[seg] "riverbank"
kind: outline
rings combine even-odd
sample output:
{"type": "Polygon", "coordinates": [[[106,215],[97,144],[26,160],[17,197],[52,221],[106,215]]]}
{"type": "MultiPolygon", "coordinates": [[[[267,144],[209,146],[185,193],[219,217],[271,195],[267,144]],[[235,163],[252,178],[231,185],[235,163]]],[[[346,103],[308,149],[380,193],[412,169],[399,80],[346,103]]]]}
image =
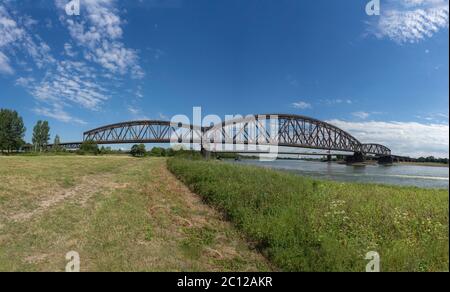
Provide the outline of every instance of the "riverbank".
{"type": "Polygon", "coordinates": [[[447,271],[449,262],[448,218],[449,206],[448,190],[439,190],[352,183],[321,181],[295,175],[257,167],[235,165],[213,161],[195,161],[176,158],[168,161],[168,168],[195,192],[203,196],[206,201],[226,214],[229,219],[251,240],[257,242],[259,249],[280,269],[288,271],[364,271],[367,261],[364,256],[371,251],[376,251],[381,255],[381,271],[447,271]]]}
{"type": "Polygon", "coordinates": [[[440,167],[449,168],[449,164],[442,163],[428,162],[401,162],[395,164],[402,165],[420,166],[436,167],[440,167]]]}
{"type": "Polygon", "coordinates": [[[284,160],[269,161],[249,160],[243,160],[238,162],[227,160],[230,163],[256,166],[289,172],[302,176],[307,176],[316,179],[337,181],[355,183],[363,183],[391,185],[406,186],[414,186],[422,188],[449,189],[449,168],[406,165],[395,164],[393,165],[380,165],[376,164],[359,166],[355,165],[342,164],[335,162],[300,161],[284,160]]]}
{"type": "Polygon", "coordinates": [[[5,156],[0,158],[0,271],[64,271],[67,263],[66,252],[75,251],[79,253],[81,271],[193,271],[271,271],[271,266],[261,254],[250,248],[248,243],[232,225],[223,219],[220,213],[203,203],[199,196],[191,192],[166,169],[166,158],[134,158],[127,156],[74,156],[5,156]]]}

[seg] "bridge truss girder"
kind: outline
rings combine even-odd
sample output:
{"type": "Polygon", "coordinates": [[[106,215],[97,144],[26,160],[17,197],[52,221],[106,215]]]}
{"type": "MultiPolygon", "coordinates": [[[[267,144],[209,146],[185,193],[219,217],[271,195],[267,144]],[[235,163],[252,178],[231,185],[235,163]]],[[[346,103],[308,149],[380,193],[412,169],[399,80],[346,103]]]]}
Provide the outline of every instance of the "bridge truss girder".
{"type": "Polygon", "coordinates": [[[206,128],[180,123],[174,123],[162,121],[133,121],[109,125],[85,132],[82,141],[93,141],[98,144],[152,143],[172,143],[201,144],[205,149],[214,150],[217,145],[244,145],[290,147],[316,149],[332,151],[358,152],[371,155],[380,156],[391,155],[390,149],[380,144],[364,144],[347,132],[331,124],[315,119],[303,116],[283,114],[266,114],[262,115],[251,115],[244,118],[239,118],[206,128]]]}
{"type": "Polygon", "coordinates": [[[201,141],[202,129],[191,125],[175,124],[169,122],[157,121],[135,121],[131,122],[120,123],[106,126],[85,132],[83,140],[86,141],[93,141],[99,144],[135,143],[200,143],[201,141]]]}
{"type": "Polygon", "coordinates": [[[355,138],[348,133],[328,123],[307,117],[295,115],[287,115],[273,114],[269,115],[247,116],[247,117],[226,122],[208,129],[205,134],[205,140],[212,144],[220,144],[272,146],[286,147],[307,148],[334,151],[361,152],[361,143],[355,138]]]}

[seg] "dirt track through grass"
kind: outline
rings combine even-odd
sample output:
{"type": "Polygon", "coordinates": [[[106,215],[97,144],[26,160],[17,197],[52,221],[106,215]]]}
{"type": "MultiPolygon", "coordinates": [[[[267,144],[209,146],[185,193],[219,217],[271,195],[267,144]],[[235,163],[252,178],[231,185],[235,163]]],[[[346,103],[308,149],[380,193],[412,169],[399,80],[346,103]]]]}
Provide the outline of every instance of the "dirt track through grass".
{"type": "Polygon", "coordinates": [[[165,159],[135,159],[127,157],[86,157],[70,156],[66,157],[0,157],[0,271],[63,271],[66,265],[65,254],[73,250],[81,253],[81,271],[262,271],[271,269],[267,262],[231,225],[222,219],[220,214],[203,203],[198,196],[192,193],[167,170],[165,159]]]}

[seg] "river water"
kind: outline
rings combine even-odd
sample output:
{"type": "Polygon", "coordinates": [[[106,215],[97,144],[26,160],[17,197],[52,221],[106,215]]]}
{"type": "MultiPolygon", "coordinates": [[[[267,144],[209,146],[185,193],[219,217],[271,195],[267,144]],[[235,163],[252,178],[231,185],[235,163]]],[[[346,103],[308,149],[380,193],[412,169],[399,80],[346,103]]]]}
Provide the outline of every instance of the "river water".
{"type": "Polygon", "coordinates": [[[269,162],[265,162],[257,160],[243,160],[235,163],[253,165],[288,171],[302,175],[310,176],[314,178],[353,182],[373,183],[377,183],[393,185],[414,186],[425,188],[449,188],[449,167],[438,167],[407,165],[400,165],[384,166],[380,165],[354,166],[344,165],[332,162],[333,163],[311,161],[295,160],[278,160],[269,162]]]}

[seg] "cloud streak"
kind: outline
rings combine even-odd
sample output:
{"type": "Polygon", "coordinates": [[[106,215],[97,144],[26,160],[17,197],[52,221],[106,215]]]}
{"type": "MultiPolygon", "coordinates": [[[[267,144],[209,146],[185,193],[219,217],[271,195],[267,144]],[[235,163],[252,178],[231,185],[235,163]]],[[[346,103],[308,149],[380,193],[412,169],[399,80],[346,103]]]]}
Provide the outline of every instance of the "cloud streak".
{"type": "Polygon", "coordinates": [[[303,101],[299,101],[297,102],[293,102],[291,106],[296,109],[303,109],[301,110],[307,109],[311,109],[312,107],[313,106],[309,103],[303,101]]]}
{"type": "Polygon", "coordinates": [[[370,115],[371,114],[366,112],[360,111],[358,112],[356,112],[352,113],[352,115],[360,119],[367,119],[370,115]]]}

